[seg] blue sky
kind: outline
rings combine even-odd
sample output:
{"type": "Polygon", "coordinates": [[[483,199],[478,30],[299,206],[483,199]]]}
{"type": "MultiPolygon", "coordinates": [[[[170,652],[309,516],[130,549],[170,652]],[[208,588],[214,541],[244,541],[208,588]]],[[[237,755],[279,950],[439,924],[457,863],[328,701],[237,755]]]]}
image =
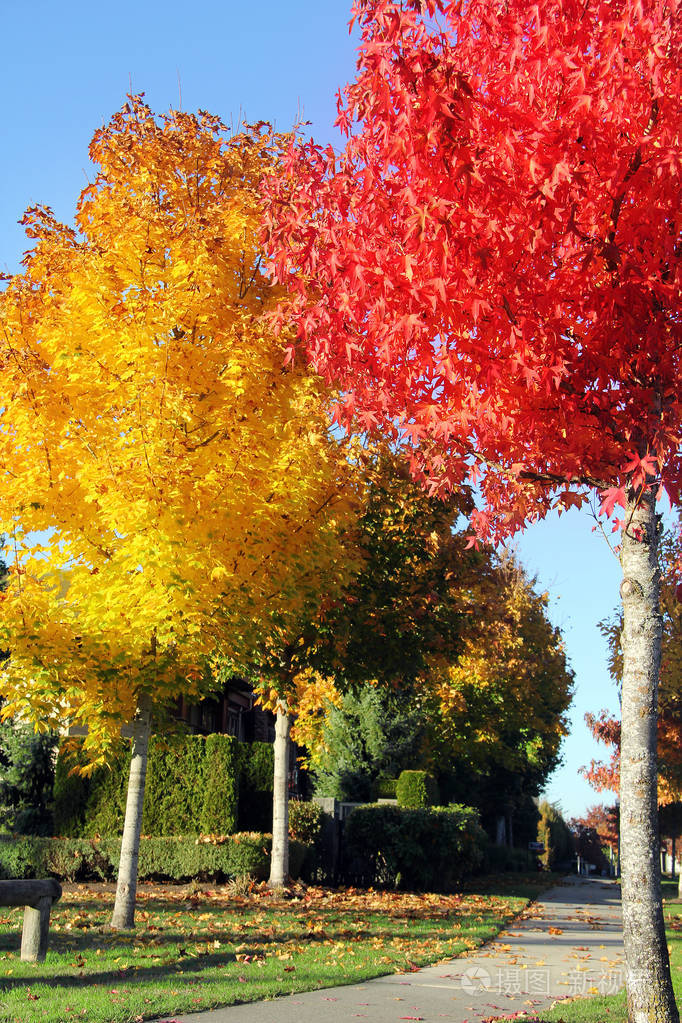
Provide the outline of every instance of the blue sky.
{"type": "MultiPolygon", "coordinates": [[[[179,105],[185,110],[207,109],[227,122],[269,120],[285,131],[300,117],[312,122],[310,130],[318,142],[334,142],[335,93],[355,72],[355,40],[348,35],[349,2],[342,0],[302,0],[246,2],[203,0],[190,4],[169,0],[119,0],[115,5],[35,0],[32,4],[7,3],[3,12],[3,60],[0,64],[0,94],[4,97],[0,170],[0,271],[16,272],[26,243],[17,222],[27,206],[38,203],[51,206],[60,219],[71,220],[76,198],[89,176],[87,149],[92,133],[124,103],[127,91],[142,92],[157,113],[179,105]]],[[[551,616],[565,633],[567,652],[577,676],[571,735],[565,745],[565,766],[555,773],[546,793],[571,817],[600,799],[579,775],[578,768],[600,753],[583,724],[585,710],[617,709],[617,695],[606,669],[606,649],[596,623],[611,614],[618,600],[619,565],[587,513],[574,511],[530,529],[515,542],[527,569],[551,595],[551,616]]]]}

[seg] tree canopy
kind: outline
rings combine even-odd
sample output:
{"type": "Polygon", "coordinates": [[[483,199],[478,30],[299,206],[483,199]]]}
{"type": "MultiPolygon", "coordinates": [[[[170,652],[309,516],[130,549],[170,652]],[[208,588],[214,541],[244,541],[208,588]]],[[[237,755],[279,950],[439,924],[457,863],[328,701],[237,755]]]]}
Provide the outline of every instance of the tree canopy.
{"type": "Polygon", "coordinates": [[[29,210],[23,222],[34,245],[0,297],[0,358],[5,382],[0,427],[3,474],[0,527],[7,535],[11,573],[3,607],[2,643],[13,651],[3,671],[6,713],[27,712],[41,728],[58,719],[87,724],[93,761],[102,756],[145,690],[161,702],[180,692],[190,695],[205,684],[204,658],[220,644],[236,659],[297,615],[317,586],[315,572],[343,572],[337,547],[350,497],[348,445],[329,434],[326,392],[317,378],[297,367],[283,368],[285,341],[275,337],[264,317],[277,295],[260,264],[261,179],[271,173],[283,142],[262,126],[231,136],[217,118],[173,112],[157,119],[139,97],[135,97],[94,136],[89,152],[98,176],[79,196],[75,229],[58,223],[46,207],[29,210]]]}
{"type": "Polygon", "coordinates": [[[597,490],[601,509],[621,531],[624,660],[621,777],[623,893],[629,1015],[638,1023],[678,1018],[671,984],[659,886],[648,856],[657,831],[655,740],[660,635],[655,497],[664,488],[676,504],[681,501],[682,367],[680,360],[682,285],[680,124],[682,120],[682,26],[678,1],[543,0],[531,6],[521,0],[356,0],[352,11],[362,35],[356,76],[340,95],[338,124],[347,137],[340,155],[303,141],[292,147],[284,172],[271,179],[266,227],[277,279],[295,294],[281,309],[282,322],[297,321],[303,355],[343,391],[336,413],[342,422],[385,430],[413,449],[413,470],[433,493],[476,481],[481,500],[470,516],[477,538],[499,540],[557,507],[581,506],[597,490]]]}

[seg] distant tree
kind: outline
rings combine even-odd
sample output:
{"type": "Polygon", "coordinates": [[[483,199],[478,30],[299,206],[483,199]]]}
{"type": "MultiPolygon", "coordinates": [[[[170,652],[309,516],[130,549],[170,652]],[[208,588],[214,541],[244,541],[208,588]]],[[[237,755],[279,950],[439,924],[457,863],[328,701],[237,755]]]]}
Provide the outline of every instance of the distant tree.
{"type": "MultiPolygon", "coordinates": [[[[36,834],[49,833],[51,822],[49,807],[54,783],[54,758],[57,741],[55,733],[37,733],[32,726],[11,719],[0,721],[0,808],[5,828],[21,833],[36,834]]],[[[0,602],[7,582],[8,572],[0,543],[0,602]]],[[[0,661],[8,659],[9,651],[0,651],[0,661]]]]}
{"type": "Polygon", "coordinates": [[[600,837],[594,828],[576,820],[571,820],[568,825],[572,835],[575,851],[582,860],[594,866],[599,873],[609,870],[609,862],[604,852],[600,837]]]}
{"type": "Polygon", "coordinates": [[[88,726],[83,746],[94,768],[115,748],[122,725],[132,722],[133,746],[113,927],[132,928],[148,745],[154,710],[182,694],[198,696],[212,683],[203,665],[217,646],[234,661],[246,660],[264,643],[273,648],[313,594],[322,594],[317,568],[338,565],[338,524],[349,509],[347,444],[329,429],[329,392],[305,366],[285,366],[285,342],[274,334],[266,315],[280,294],[263,268],[260,237],[262,178],[273,172],[285,141],[261,125],[234,135],[213,116],[173,111],[159,118],[136,96],[93,136],[89,154],[97,172],[76,203],[76,229],[58,222],[45,206],[28,210],[23,221],[33,246],[0,295],[0,365],[3,375],[0,432],[5,472],[0,497],[0,530],[11,533],[13,554],[0,624],[0,643],[12,649],[1,671],[5,711],[43,726],[66,722],[88,726]]]}
{"type": "Polygon", "coordinates": [[[457,582],[465,608],[461,652],[436,673],[438,703],[433,734],[434,757],[437,762],[463,762],[480,777],[495,777],[498,796],[536,795],[559,760],[561,740],[566,730],[565,714],[573,696],[573,673],[567,663],[562,636],[547,617],[547,594],[538,594],[520,566],[511,555],[498,560],[489,556],[461,571],[457,582]]]}
{"type": "Polygon", "coordinates": [[[573,842],[570,830],[557,804],[553,804],[544,799],[539,805],[540,819],[538,826],[538,840],[546,847],[540,858],[544,866],[551,870],[562,866],[573,857],[573,842]]]}
{"type": "MultiPolygon", "coordinates": [[[[682,801],[676,801],[659,806],[659,828],[661,838],[670,838],[673,868],[673,872],[675,868],[676,855],[679,850],[678,841],[682,835],[682,801]]],[[[678,877],[678,894],[682,897],[682,870],[678,877]]]]}
{"type": "Polygon", "coordinates": [[[394,692],[366,684],[355,693],[345,694],[339,706],[329,706],[321,745],[309,758],[309,768],[315,777],[315,793],[348,801],[369,802],[374,796],[376,781],[381,778],[396,778],[402,769],[421,766],[426,723],[414,698],[414,693],[404,689],[394,692]]]}
{"type": "Polygon", "coordinates": [[[55,755],[58,739],[54,732],[37,733],[32,725],[20,722],[15,719],[0,721],[0,807],[5,827],[12,831],[28,834],[50,834],[52,821],[50,810],[54,781],[55,755]]]}
{"type": "Polygon", "coordinates": [[[593,828],[599,836],[601,844],[616,852],[619,844],[619,806],[617,802],[609,806],[600,804],[589,807],[579,821],[587,827],[593,828]]]}
{"type": "MultiPolygon", "coordinates": [[[[662,651],[658,697],[657,734],[658,776],[658,802],[663,803],[677,800],[682,794],[682,609],[679,570],[682,559],[682,539],[679,525],[663,533],[660,543],[661,572],[660,603],[663,626],[662,651]]],[[[604,709],[598,715],[586,714],[586,722],[594,737],[610,750],[608,760],[593,760],[583,771],[593,787],[599,791],[606,789],[618,792],[620,779],[620,721],[604,709]]],[[[601,622],[600,627],[609,647],[609,671],[620,692],[622,683],[623,655],[621,642],[623,621],[622,612],[618,610],[608,619],[601,622]]]]}
{"type": "Polygon", "coordinates": [[[618,850],[619,840],[619,810],[618,803],[608,807],[600,804],[591,807],[580,817],[573,818],[568,822],[576,844],[576,851],[587,861],[594,864],[599,870],[605,869],[608,862],[612,862],[618,850]],[[609,850],[608,861],[605,850],[609,850]]]}

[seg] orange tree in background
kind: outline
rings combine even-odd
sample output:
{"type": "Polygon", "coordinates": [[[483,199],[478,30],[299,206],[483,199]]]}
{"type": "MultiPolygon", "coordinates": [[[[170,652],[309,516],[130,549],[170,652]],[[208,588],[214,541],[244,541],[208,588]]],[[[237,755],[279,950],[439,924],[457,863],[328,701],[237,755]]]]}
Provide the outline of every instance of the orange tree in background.
{"type": "Polygon", "coordinates": [[[536,5],[519,0],[356,0],[352,11],[362,33],[357,77],[340,97],[338,123],[348,138],[341,155],[307,144],[293,146],[285,173],[273,182],[267,216],[269,247],[279,280],[299,289],[293,309],[309,359],[343,390],[338,415],[345,422],[390,430],[414,449],[414,470],[432,491],[456,488],[469,477],[477,479],[482,503],[471,518],[479,538],[501,539],[557,507],[580,506],[596,490],[604,515],[620,510],[624,650],[621,785],[623,894],[628,1014],[635,1023],[676,1020],[657,872],[651,854],[656,832],[656,693],[660,652],[656,496],[662,485],[677,504],[681,493],[682,380],[679,353],[682,320],[681,223],[682,23],[679,0],[540,0],[536,5]]]}
{"type": "MultiPolygon", "coordinates": [[[[657,735],[658,769],[658,800],[661,805],[677,802],[682,794],[682,608],[679,585],[680,536],[678,528],[663,534],[660,543],[661,570],[660,608],[663,619],[663,632],[658,700],[657,735]]],[[[618,793],[620,785],[620,752],[621,734],[620,721],[603,709],[598,715],[586,714],[586,722],[595,739],[611,750],[607,761],[594,761],[582,771],[592,785],[598,792],[606,789],[618,793]]],[[[623,675],[622,614],[617,613],[599,625],[609,647],[609,668],[611,676],[620,689],[623,675]]]]}
{"type": "Polygon", "coordinates": [[[608,862],[617,867],[619,842],[619,808],[617,803],[607,807],[603,803],[590,806],[581,817],[571,818],[569,826],[573,834],[577,852],[600,869],[605,869],[607,865],[605,849],[609,850],[608,862]]]}
{"type": "Polygon", "coordinates": [[[66,723],[88,726],[85,749],[94,765],[105,760],[123,723],[135,718],[133,759],[114,925],[132,926],[144,775],[152,706],[205,686],[204,657],[217,648],[239,663],[260,644],[273,642],[319,593],[321,576],[331,592],[346,570],[338,550],[345,520],[351,515],[348,446],[329,435],[326,392],[313,375],[283,364],[286,341],[274,336],[264,317],[277,295],[262,271],[258,242],[261,182],[272,170],[282,141],[261,126],[230,137],[218,119],[173,112],[157,120],[139,98],[133,98],[92,140],[90,155],[98,175],[78,201],[75,230],[61,224],[44,208],[31,209],[24,219],[33,247],[0,298],[0,363],[2,367],[0,531],[9,536],[10,578],[4,599],[0,646],[12,650],[2,672],[3,713],[28,717],[41,729],[66,723]]]}

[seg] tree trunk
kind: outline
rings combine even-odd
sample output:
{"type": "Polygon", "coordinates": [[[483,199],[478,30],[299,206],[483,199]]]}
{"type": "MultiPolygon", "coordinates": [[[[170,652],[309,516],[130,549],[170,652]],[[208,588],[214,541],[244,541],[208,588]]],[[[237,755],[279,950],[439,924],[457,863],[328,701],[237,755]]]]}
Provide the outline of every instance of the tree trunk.
{"type": "Polygon", "coordinates": [[[289,737],[291,725],[291,717],[287,705],[283,700],[277,706],[274,751],[273,820],[273,831],[270,875],[269,880],[270,887],[281,887],[287,882],[289,873],[289,844],[288,783],[289,761],[289,737]]]}
{"type": "Polygon", "coordinates": [[[622,899],[627,998],[629,1023],[680,1023],[672,988],[662,908],[658,859],[657,766],[656,749],[657,695],[662,633],[662,620],[659,607],[659,579],[658,556],[659,525],[653,492],[638,498],[629,497],[621,548],[623,621],[622,644],[623,662],[620,788],[622,899]]]}
{"type": "Polygon", "coordinates": [[[112,928],[119,930],[133,929],[134,924],[139,848],[146,777],[148,748],[151,729],[151,698],[146,694],[141,694],[133,724],[132,753],[128,785],[126,809],[119,865],[117,888],[111,923],[112,928]]]}
{"type": "Polygon", "coordinates": [[[671,880],[675,880],[676,868],[676,839],[674,835],[671,840],[671,880]]]}

